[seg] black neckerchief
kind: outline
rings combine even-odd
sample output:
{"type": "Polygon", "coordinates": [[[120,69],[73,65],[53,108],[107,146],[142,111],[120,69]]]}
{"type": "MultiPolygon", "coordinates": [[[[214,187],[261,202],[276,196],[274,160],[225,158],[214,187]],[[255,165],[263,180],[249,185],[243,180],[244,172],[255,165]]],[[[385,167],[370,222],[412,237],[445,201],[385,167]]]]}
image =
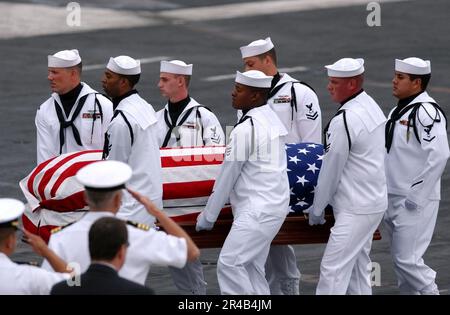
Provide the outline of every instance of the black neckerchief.
{"type": "MultiPolygon", "coordinates": [[[[416,97],[423,92],[418,93],[410,96],[399,100],[397,105],[391,114],[389,119],[387,120],[385,128],[385,146],[388,154],[389,153],[393,140],[396,121],[397,121],[418,103],[410,104],[416,97]]],[[[418,132],[415,125],[415,110],[413,115],[408,118],[408,127],[407,134],[409,134],[409,128],[412,123],[415,134],[418,132]]]]}
{"type": "Polygon", "coordinates": [[[400,111],[403,107],[407,106],[410,103],[418,96],[424,92],[420,92],[418,93],[405,98],[399,100],[397,106],[398,107],[400,107],[400,111]]]}
{"type": "Polygon", "coordinates": [[[168,110],[171,120],[172,124],[176,125],[176,122],[183,111],[189,103],[190,101],[190,97],[189,95],[184,99],[174,103],[170,102],[170,99],[168,102],[168,110]]]}
{"type": "Polygon", "coordinates": [[[280,80],[281,78],[281,76],[278,71],[273,77],[272,81],[271,82],[271,86],[270,90],[272,90],[277,84],[280,80]]]}
{"type": "Polygon", "coordinates": [[[345,104],[351,100],[355,98],[363,92],[364,92],[364,89],[361,89],[361,90],[351,96],[340,103],[341,105],[341,107],[345,104]]]}
{"type": "Polygon", "coordinates": [[[83,87],[81,83],[79,83],[75,88],[64,94],[59,95],[66,117],[68,117],[83,87]]]}
{"type": "Polygon", "coordinates": [[[115,110],[121,101],[126,98],[134,94],[138,94],[137,90],[133,89],[118,97],[113,98],[112,101],[113,105],[113,109],[115,110]]]}

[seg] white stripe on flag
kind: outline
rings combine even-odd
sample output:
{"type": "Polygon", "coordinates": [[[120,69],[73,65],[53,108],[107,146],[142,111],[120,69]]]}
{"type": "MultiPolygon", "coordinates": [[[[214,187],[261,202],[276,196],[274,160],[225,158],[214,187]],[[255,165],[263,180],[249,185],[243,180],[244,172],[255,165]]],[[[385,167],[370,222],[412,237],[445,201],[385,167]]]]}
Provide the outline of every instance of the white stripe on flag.
{"type": "Polygon", "coordinates": [[[181,167],[167,167],[162,169],[163,184],[184,183],[188,185],[195,185],[196,180],[197,181],[213,180],[219,175],[221,164],[214,165],[204,165],[181,167]]]}

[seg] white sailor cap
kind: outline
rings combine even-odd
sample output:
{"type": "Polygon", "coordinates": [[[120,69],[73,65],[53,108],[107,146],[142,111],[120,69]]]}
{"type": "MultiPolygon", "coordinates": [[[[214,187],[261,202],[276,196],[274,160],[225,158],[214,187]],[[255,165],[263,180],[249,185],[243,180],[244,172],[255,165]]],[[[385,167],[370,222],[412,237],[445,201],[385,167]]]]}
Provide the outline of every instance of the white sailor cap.
{"type": "Polygon", "coordinates": [[[57,68],[65,68],[72,67],[81,63],[81,58],[79,54],[78,50],[74,49],[70,50],[66,50],[60,51],[56,53],[53,55],[48,55],[48,67],[57,68]]]}
{"type": "Polygon", "coordinates": [[[187,75],[191,76],[192,74],[193,65],[191,64],[187,64],[184,62],[180,60],[174,60],[170,61],[161,61],[160,68],[160,72],[171,73],[176,74],[187,75]]]}
{"type": "Polygon", "coordinates": [[[238,71],[236,71],[236,77],[235,82],[248,86],[260,88],[270,88],[273,77],[271,76],[266,76],[263,72],[256,70],[250,70],[242,73],[238,71]]]}
{"type": "Polygon", "coordinates": [[[21,201],[15,199],[9,198],[0,198],[0,228],[18,228],[19,224],[19,217],[23,214],[25,206],[21,201]]]}
{"type": "Polygon", "coordinates": [[[111,160],[107,160],[105,161],[100,161],[92,163],[80,169],[76,175],[76,179],[84,186],[86,190],[103,191],[110,191],[125,188],[125,183],[132,177],[132,170],[130,166],[123,162],[111,160]]]}
{"type": "Polygon", "coordinates": [[[409,74],[420,75],[430,74],[431,72],[431,65],[429,60],[423,60],[419,58],[415,57],[410,57],[402,60],[396,59],[395,60],[395,69],[396,71],[409,74]]]}
{"type": "Polygon", "coordinates": [[[270,37],[265,38],[267,39],[260,39],[252,42],[246,46],[244,46],[240,47],[242,58],[243,59],[249,57],[256,56],[265,53],[273,48],[274,46],[272,42],[270,37]]]}
{"type": "Polygon", "coordinates": [[[123,56],[118,56],[114,58],[110,57],[109,61],[106,67],[106,68],[115,73],[125,75],[136,75],[141,73],[140,61],[132,58],[131,57],[122,55],[123,56]]]}
{"type": "Polygon", "coordinates": [[[326,65],[325,67],[327,70],[329,77],[339,77],[344,78],[353,77],[362,74],[364,71],[364,59],[360,58],[355,59],[351,58],[343,58],[330,65],[326,65]]]}

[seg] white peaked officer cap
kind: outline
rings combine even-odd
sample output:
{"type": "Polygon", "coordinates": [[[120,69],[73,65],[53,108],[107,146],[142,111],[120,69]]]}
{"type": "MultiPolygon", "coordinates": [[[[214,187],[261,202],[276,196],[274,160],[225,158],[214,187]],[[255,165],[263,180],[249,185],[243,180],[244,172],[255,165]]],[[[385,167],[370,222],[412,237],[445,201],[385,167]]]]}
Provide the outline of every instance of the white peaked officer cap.
{"type": "Polygon", "coordinates": [[[270,37],[265,38],[267,39],[260,39],[252,42],[246,46],[240,47],[241,53],[243,59],[249,57],[256,56],[265,53],[273,48],[274,46],[272,42],[270,37]]]}
{"type": "Polygon", "coordinates": [[[404,60],[395,59],[395,69],[396,71],[409,74],[420,75],[430,74],[431,72],[431,65],[429,60],[423,60],[419,58],[415,57],[409,57],[411,58],[402,59],[404,60]]]}
{"type": "Polygon", "coordinates": [[[79,183],[83,185],[87,190],[100,191],[110,191],[125,188],[125,183],[132,177],[132,169],[128,164],[118,161],[108,160],[106,161],[100,161],[92,163],[82,168],[77,172],[76,177],[79,183]]]}
{"type": "Polygon", "coordinates": [[[56,53],[53,55],[48,55],[48,67],[57,68],[65,68],[72,67],[81,63],[81,58],[79,54],[78,50],[74,49],[70,50],[66,50],[60,51],[56,53]]]}
{"type": "Polygon", "coordinates": [[[193,65],[191,64],[187,64],[184,62],[180,60],[174,60],[170,61],[161,61],[160,68],[160,72],[170,73],[175,74],[187,75],[191,76],[192,74],[193,65]]]}
{"type": "Polygon", "coordinates": [[[271,76],[266,76],[263,72],[255,70],[250,70],[242,73],[238,71],[236,73],[236,77],[235,82],[248,86],[260,88],[270,88],[273,77],[271,76]]]}
{"type": "Polygon", "coordinates": [[[9,198],[0,198],[0,228],[18,228],[19,224],[19,217],[23,214],[25,206],[21,201],[15,199],[9,198]]]}
{"type": "Polygon", "coordinates": [[[136,75],[141,73],[140,61],[132,58],[131,57],[122,55],[114,58],[110,57],[109,61],[106,68],[115,73],[125,75],[136,75]]]}
{"type": "Polygon", "coordinates": [[[360,58],[355,59],[351,58],[343,58],[330,65],[326,65],[325,67],[327,70],[329,77],[339,77],[343,78],[352,77],[362,74],[365,71],[364,66],[364,59],[360,58]]]}

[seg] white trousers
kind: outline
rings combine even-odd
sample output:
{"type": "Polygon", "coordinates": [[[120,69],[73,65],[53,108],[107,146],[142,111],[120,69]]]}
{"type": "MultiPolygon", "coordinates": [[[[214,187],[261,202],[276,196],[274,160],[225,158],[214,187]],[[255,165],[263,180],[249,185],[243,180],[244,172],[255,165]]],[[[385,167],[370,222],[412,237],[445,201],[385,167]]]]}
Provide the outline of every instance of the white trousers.
{"type": "Polygon", "coordinates": [[[368,295],[372,294],[371,281],[371,262],[369,256],[374,232],[377,228],[383,217],[384,212],[372,214],[356,214],[334,209],[335,223],[332,229],[322,260],[320,268],[320,279],[315,293],[319,295],[332,294],[340,295],[349,294],[361,294],[368,295]]]}
{"type": "Polygon", "coordinates": [[[173,280],[180,293],[186,295],[206,295],[206,288],[207,284],[204,279],[203,267],[199,258],[196,260],[191,262],[187,262],[183,268],[169,267],[170,272],[173,280]]]}
{"type": "Polygon", "coordinates": [[[299,290],[300,280],[301,274],[297,266],[297,262],[294,248],[290,245],[271,245],[267,261],[265,266],[266,274],[266,278],[269,284],[271,295],[299,295],[299,290]]]}
{"type": "Polygon", "coordinates": [[[411,211],[406,209],[404,205],[406,197],[397,195],[388,195],[388,210],[385,215],[383,221],[383,234],[389,241],[394,264],[394,269],[398,279],[398,285],[402,294],[438,294],[439,292],[435,283],[436,272],[424,263],[423,256],[427,249],[431,241],[435,226],[439,207],[439,201],[434,200],[429,202],[425,207],[420,209],[411,211]]]}
{"type": "Polygon", "coordinates": [[[265,277],[265,264],[268,255],[271,242],[278,232],[286,217],[275,216],[254,211],[241,213],[235,217],[230,231],[226,239],[219,256],[217,267],[217,273],[219,286],[222,294],[243,295],[243,294],[260,295],[269,295],[270,291],[269,286],[265,277]]]}

